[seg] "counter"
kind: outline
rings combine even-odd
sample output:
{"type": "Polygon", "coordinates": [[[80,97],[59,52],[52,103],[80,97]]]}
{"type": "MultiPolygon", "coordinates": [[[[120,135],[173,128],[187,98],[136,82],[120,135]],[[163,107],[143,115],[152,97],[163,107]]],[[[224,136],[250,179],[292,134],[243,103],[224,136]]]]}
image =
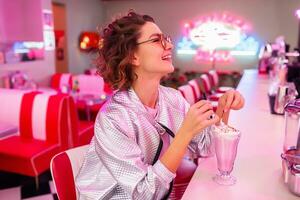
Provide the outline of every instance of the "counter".
{"type": "Polygon", "coordinates": [[[186,190],[182,199],[187,200],[199,199],[216,200],[222,199],[227,200],[292,200],[300,198],[289,192],[283,181],[281,169],[281,159],[280,155],[282,151],[284,135],[284,117],[279,115],[274,115],[270,114],[267,93],[270,81],[266,75],[259,75],[256,70],[245,70],[244,74],[237,89],[246,99],[245,107],[239,111],[231,111],[229,124],[240,130],[242,134],[238,149],[237,156],[232,174],[237,178],[237,183],[232,186],[220,186],[211,179],[217,172],[217,165],[215,157],[208,158],[199,160],[199,165],[191,181],[186,190]]]}

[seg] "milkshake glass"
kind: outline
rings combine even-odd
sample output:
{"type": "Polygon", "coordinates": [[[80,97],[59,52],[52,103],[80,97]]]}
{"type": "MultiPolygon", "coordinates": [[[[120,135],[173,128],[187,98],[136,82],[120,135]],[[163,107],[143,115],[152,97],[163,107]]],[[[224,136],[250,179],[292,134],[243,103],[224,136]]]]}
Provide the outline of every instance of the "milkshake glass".
{"type": "Polygon", "coordinates": [[[237,148],[239,141],[241,133],[237,130],[233,128],[222,123],[218,126],[214,125],[212,127],[212,132],[215,150],[216,155],[217,159],[217,164],[219,172],[214,178],[213,176],[213,180],[219,184],[224,185],[232,185],[236,183],[236,178],[231,175],[233,168],[237,152],[237,148]]]}

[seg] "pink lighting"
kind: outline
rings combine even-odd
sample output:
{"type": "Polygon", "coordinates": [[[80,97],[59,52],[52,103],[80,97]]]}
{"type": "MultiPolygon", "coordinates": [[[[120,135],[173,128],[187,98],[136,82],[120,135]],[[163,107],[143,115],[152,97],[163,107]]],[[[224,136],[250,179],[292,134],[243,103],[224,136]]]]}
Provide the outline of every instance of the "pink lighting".
{"type": "Polygon", "coordinates": [[[228,51],[211,51],[213,52],[207,51],[198,51],[196,56],[196,60],[207,61],[209,62],[214,61],[231,62],[233,61],[233,59],[228,51]]]}
{"type": "Polygon", "coordinates": [[[300,18],[300,9],[299,9],[297,10],[296,11],[296,15],[298,18],[299,20],[300,18]]]}
{"type": "Polygon", "coordinates": [[[249,34],[252,26],[241,18],[228,13],[214,13],[207,16],[203,16],[194,21],[184,23],[182,32],[183,36],[177,46],[177,54],[184,55],[194,55],[195,60],[207,62],[208,61],[231,62],[234,60],[234,57],[240,57],[256,56],[259,46],[259,42],[249,34]]]}
{"type": "Polygon", "coordinates": [[[190,24],[189,23],[185,23],[184,26],[185,28],[189,28],[190,26],[190,24]]]}

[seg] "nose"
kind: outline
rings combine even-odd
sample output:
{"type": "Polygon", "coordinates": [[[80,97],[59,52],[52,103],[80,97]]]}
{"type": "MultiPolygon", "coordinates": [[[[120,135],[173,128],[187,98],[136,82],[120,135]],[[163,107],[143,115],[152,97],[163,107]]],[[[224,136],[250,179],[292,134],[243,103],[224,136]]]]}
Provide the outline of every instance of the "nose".
{"type": "Polygon", "coordinates": [[[172,50],[174,46],[172,42],[170,42],[166,41],[166,50],[172,50]]]}

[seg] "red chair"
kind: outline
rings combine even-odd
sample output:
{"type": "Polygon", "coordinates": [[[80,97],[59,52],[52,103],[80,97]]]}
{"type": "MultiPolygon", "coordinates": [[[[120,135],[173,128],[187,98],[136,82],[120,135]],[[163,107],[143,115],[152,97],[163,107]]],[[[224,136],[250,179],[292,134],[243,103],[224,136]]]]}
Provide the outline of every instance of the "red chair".
{"type": "MultiPolygon", "coordinates": [[[[88,149],[88,145],[84,145],[79,147],[67,150],[58,154],[52,158],[50,166],[52,176],[57,193],[59,200],[75,200],[78,195],[75,185],[75,179],[85,158],[85,155],[88,149]]],[[[176,177],[173,185],[173,189],[170,195],[170,199],[175,200],[181,199],[195,171],[198,166],[190,159],[184,158],[181,163],[181,164],[176,173],[176,177]]]]}
{"type": "Polygon", "coordinates": [[[84,145],[86,146],[82,146],[65,151],[58,154],[52,158],[50,166],[52,176],[55,188],[57,192],[58,198],[61,200],[76,200],[78,195],[77,196],[77,191],[75,185],[75,179],[84,160],[85,153],[86,153],[88,149],[88,145],[84,145]]]}
{"type": "Polygon", "coordinates": [[[53,75],[52,74],[51,80],[51,84],[50,82],[51,88],[55,89],[60,92],[65,92],[61,90],[63,89],[61,88],[65,87],[69,90],[73,89],[72,88],[73,80],[72,75],[68,73],[57,73],[53,75]]]}
{"type": "MultiPolygon", "coordinates": [[[[14,107],[17,107],[19,115],[14,116],[19,122],[19,131],[18,135],[13,135],[0,140],[0,170],[36,177],[37,187],[38,185],[38,175],[49,169],[51,158],[56,154],[68,148],[68,123],[67,103],[66,96],[62,94],[57,95],[41,94],[36,92],[22,93],[18,95],[10,95],[10,101],[6,102],[6,108],[2,108],[1,113],[1,119],[6,118],[2,114],[3,109],[10,110],[15,114],[14,107]],[[19,95],[22,96],[20,101],[19,95]]],[[[0,96],[9,95],[10,92],[5,92],[1,91],[0,96]]]]}
{"type": "Polygon", "coordinates": [[[213,101],[218,101],[218,99],[224,94],[222,93],[215,93],[212,88],[212,86],[210,82],[209,76],[206,74],[202,74],[200,77],[200,79],[203,85],[204,91],[207,96],[208,100],[213,101]]]}
{"type": "Polygon", "coordinates": [[[223,87],[225,86],[220,87],[219,84],[219,76],[216,70],[211,70],[208,72],[208,76],[213,90],[217,93],[224,93],[228,91],[229,90],[233,89],[235,88],[229,87],[223,87]]]}
{"type": "Polygon", "coordinates": [[[75,147],[87,144],[89,144],[91,140],[94,135],[94,121],[79,120],[77,109],[74,101],[72,97],[68,97],[68,103],[69,119],[70,119],[69,123],[70,137],[71,135],[69,142],[69,147],[75,147]]]}
{"type": "Polygon", "coordinates": [[[193,88],[191,85],[187,84],[185,85],[179,86],[178,89],[182,95],[190,105],[194,104],[196,101],[194,93],[193,88]]]}
{"type": "MultiPolygon", "coordinates": [[[[202,91],[201,92],[201,88],[197,80],[198,79],[193,79],[188,82],[192,87],[194,92],[195,99],[195,103],[196,102],[200,100],[205,99],[205,98],[202,91]]],[[[211,101],[213,108],[214,111],[216,111],[218,105],[218,101],[216,100],[208,99],[211,101]]]]}
{"type": "Polygon", "coordinates": [[[81,74],[73,77],[73,81],[77,83],[78,92],[74,95],[76,106],[79,112],[81,117],[79,118],[83,119],[94,120],[95,117],[105,101],[104,100],[109,94],[105,92],[105,84],[103,78],[99,76],[81,74]]]}
{"type": "Polygon", "coordinates": [[[197,164],[191,159],[187,158],[183,158],[179,167],[176,172],[176,177],[175,177],[172,191],[169,197],[169,199],[174,200],[180,200],[182,197],[193,175],[196,170],[197,166],[197,164]]]}
{"type": "Polygon", "coordinates": [[[203,99],[203,95],[199,84],[197,80],[198,79],[193,79],[189,81],[188,84],[192,86],[190,87],[192,87],[195,101],[195,103],[200,100],[203,99]]]}
{"type": "Polygon", "coordinates": [[[104,81],[102,77],[98,76],[81,74],[73,77],[73,81],[77,81],[78,83],[78,92],[81,94],[91,94],[101,96],[102,94],[106,94],[104,92],[104,81]]]}

